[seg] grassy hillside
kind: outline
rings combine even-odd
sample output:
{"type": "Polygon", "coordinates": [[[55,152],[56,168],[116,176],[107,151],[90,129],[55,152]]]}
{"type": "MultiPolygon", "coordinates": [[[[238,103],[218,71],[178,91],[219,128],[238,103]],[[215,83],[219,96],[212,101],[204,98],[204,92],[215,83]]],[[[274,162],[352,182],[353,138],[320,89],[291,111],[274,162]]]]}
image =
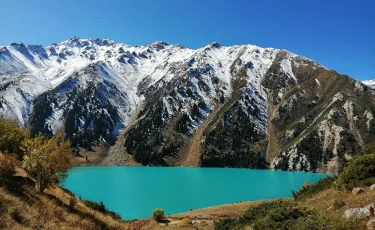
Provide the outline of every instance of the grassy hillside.
{"type": "Polygon", "coordinates": [[[367,217],[353,218],[345,218],[344,215],[349,209],[364,208],[375,201],[375,190],[369,188],[375,181],[375,144],[370,145],[363,149],[350,160],[346,164],[341,173],[336,177],[323,179],[315,184],[305,184],[301,189],[293,192],[294,199],[274,200],[232,204],[168,216],[170,223],[167,225],[148,219],[129,221],[122,221],[119,215],[106,209],[104,205],[82,200],[76,197],[68,191],[56,185],[64,177],[64,171],[68,169],[69,158],[68,154],[72,154],[68,147],[68,143],[55,137],[48,138],[42,137],[30,137],[29,132],[18,128],[9,122],[0,120],[0,229],[182,229],[310,229],[366,229],[366,225],[370,218],[375,218],[373,213],[367,217]],[[351,192],[354,187],[362,187],[362,192],[356,195],[351,192]],[[58,161],[66,161],[63,165],[58,161]]]}
{"type": "Polygon", "coordinates": [[[95,208],[87,206],[87,202],[75,198],[73,194],[57,186],[53,186],[49,188],[43,193],[37,193],[35,190],[35,184],[27,177],[15,174],[9,184],[0,186],[0,229],[130,229],[129,224],[122,221],[112,214],[106,212],[96,210],[95,208]]]}
{"type": "Polygon", "coordinates": [[[257,206],[251,207],[242,215],[237,219],[226,218],[219,221],[215,222],[215,229],[242,229],[246,227],[253,229],[349,229],[367,229],[366,225],[371,218],[375,218],[374,212],[375,190],[369,187],[375,182],[375,150],[374,145],[370,145],[359,153],[348,162],[341,173],[336,177],[331,177],[323,179],[312,185],[306,184],[297,191],[293,192],[294,200],[276,200],[265,202],[257,206]],[[356,188],[358,191],[360,187],[360,192],[357,194],[353,192],[356,188]],[[355,214],[349,216],[344,216],[351,212],[355,214]]]}

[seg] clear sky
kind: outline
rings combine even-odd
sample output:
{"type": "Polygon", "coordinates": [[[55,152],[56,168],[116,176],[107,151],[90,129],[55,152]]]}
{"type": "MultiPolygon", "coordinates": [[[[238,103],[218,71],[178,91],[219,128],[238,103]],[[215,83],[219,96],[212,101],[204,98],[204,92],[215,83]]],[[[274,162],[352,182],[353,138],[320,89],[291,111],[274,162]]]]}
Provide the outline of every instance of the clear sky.
{"type": "Polygon", "coordinates": [[[253,44],[263,47],[271,47],[287,49],[295,53],[312,59],[329,68],[361,80],[370,79],[375,79],[375,0],[214,0],[63,0],[0,0],[0,45],[7,45],[13,42],[23,42],[27,44],[38,44],[47,45],[60,42],[74,36],[85,38],[109,38],[130,45],[137,45],[148,44],[157,40],[184,45],[193,48],[198,48],[215,41],[224,45],[245,44],[253,44]]]}

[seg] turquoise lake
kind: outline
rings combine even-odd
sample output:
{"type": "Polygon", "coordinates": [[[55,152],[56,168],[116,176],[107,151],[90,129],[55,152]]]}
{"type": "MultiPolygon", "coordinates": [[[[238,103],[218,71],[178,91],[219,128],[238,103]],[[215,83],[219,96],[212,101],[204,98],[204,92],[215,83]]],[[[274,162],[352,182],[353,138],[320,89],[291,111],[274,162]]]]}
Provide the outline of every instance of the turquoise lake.
{"type": "Polygon", "coordinates": [[[206,207],[243,201],[277,198],[287,198],[292,197],[292,192],[302,186],[305,181],[313,183],[329,175],[323,174],[296,172],[287,172],[267,170],[234,169],[228,168],[196,168],[174,167],[120,166],[87,166],[83,167],[76,167],[69,171],[69,175],[62,185],[83,199],[99,202],[103,201],[107,209],[119,213],[123,219],[127,220],[151,217],[153,208],[162,208],[166,214],[173,214],[206,207]]]}

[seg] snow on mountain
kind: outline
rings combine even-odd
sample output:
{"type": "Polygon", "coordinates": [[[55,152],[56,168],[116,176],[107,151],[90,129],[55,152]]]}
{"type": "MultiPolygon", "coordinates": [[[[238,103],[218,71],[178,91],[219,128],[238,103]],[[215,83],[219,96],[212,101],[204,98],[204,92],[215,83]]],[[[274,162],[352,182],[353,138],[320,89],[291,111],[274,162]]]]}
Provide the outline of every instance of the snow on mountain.
{"type": "Polygon", "coordinates": [[[374,89],[375,89],[375,80],[364,80],[366,81],[362,81],[362,83],[374,89]]]}
{"type": "Polygon", "coordinates": [[[225,47],[214,43],[200,49],[194,50],[177,45],[172,45],[162,42],[155,42],[149,45],[134,47],[118,43],[109,39],[80,39],[75,37],[59,44],[55,44],[45,47],[33,45],[26,46],[22,43],[13,43],[9,46],[0,47],[0,84],[4,88],[1,93],[3,97],[1,111],[7,118],[16,115],[18,122],[22,125],[26,125],[27,116],[30,111],[30,102],[37,96],[56,87],[73,74],[91,64],[102,63],[108,75],[106,79],[111,79],[113,83],[128,95],[131,107],[136,106],[143,97],[137,96],[137,88],[140,82],[147,78],[148,87],[163,78],[168,81],[174,77],[170,70],[186,62],[190,61],[192,69],[199,67],[204,63],[211,66],[213,70],[218,72],[217,77],[227,85],[226,95],[230,93],[230,65],[241,55],[241,61],[249,63],[251,59],[254,65],[258,65],[258,76],[254,79],[258,88],[261,75],[273,59],[278,50],[272,49],[264,49],[254,46],[243,46],[225,47]]]}
{"type": "MultiPolygon", "coordinates": [[[[361,145],[370,141],[375,124],[372,118],[375,110],[360,105],[374,95],[363,84],[328,69],[311,60],[280,49],[264,48],[252,45],[224,46],[215,42],[195,50],[179,45],[173,45],[159,41],[143,46],[131,46],[108,39],[82,39],[75,37],[66,41],[45,47],[14,42],[8,46],[0,46],[0,114],[6,118],[14,120],[21,126],[30,128],[32,133],[51,134],[62,128],[73,145],[88,148],[99,143],[115,144],[116,137],[125,138],[119,146],[141,164],[210,166],[263,168],[272,162],[272,167],[285,170],[338,171],[340,159],[347,153],[352,153],[361,145]],[[129,124],[125,136],[119,136],[120,130],[129,124]],[[339,142],[352,144],[341,148],[339,142]],[[313,145],[313,155],[306,151],[313,145]],[[335,95],[340,95],[338,100],[335,95]]],[[[375,86],[375,81],[364,81],[370,87],[375,86]]]]}

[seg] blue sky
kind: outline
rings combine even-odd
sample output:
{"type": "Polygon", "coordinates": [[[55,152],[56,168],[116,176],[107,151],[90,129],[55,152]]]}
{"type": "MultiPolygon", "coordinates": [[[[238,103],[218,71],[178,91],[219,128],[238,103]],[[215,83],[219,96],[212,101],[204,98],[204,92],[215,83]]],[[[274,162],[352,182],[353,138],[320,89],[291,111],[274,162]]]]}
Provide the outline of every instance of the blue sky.
{"type": "Polygon", "coordinates": [[[295,53],[315,60],[326,67],[362,80],[375,78],[375,1],[370,0],[228,0],[86,0],[0,0],[0,45],[7,45],[13,42],[23,42],[27,44],[37,44],[48,45],[54,42],[60,42],[74,36],[85,38],[108,38],[131,45],[137,45],[148,44],[156,40],[160,40],[170,43],[178,43],[193,48],[198,48],[215,41],[224,45],[245,44],[254,44],[263,47],[271,47],[287,49],[295,53]]]}

